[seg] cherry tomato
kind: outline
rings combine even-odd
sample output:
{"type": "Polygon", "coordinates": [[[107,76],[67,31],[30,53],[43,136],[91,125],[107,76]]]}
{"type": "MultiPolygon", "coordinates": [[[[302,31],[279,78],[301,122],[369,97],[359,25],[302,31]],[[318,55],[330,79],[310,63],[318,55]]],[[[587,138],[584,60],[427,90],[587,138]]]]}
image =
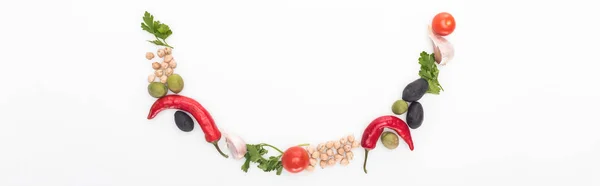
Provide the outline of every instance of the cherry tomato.
{"type": "Polygon", "coordinates": [[[449,13],[445,12],[441,12],[436,15],[433,19],[432,24],[432,28],[433,30],[437,35],[444,36],[451,34],[454,30],[456,25],[454,17],[449,13]]]}
{"type": "Polygon", "coordinates": [[[309,164],[309,156],[307,151],[303,148],[299,146],[294,146],[296,147],[291,147],[286,150],[282,156],[282,165],[286,170],[287,171],[291,173],[297,173],[303,171],[309,164]]]}

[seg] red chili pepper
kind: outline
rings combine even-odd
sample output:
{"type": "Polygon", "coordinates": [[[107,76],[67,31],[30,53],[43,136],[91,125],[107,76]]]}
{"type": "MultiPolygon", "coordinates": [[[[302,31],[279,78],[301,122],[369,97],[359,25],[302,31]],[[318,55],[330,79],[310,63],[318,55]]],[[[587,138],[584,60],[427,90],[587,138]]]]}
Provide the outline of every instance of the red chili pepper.
{"type": "Polygon", "coordinates": [[[169,109],[177,109],[185,111],[191,114],[196,120],[200,126],[205,135],[206,141],[213,144],[219,153],[226,158],[229,156],[225,154],[219,149],[218,142],[221,137],[221,133],[215,124],[214,120],[210,114],[200,103],[195,100],[191,98],[175,94],[167,95],[160,98],[155,101],[151,108],[147,118],[152,119],[159,113],[164,110],[169,109]]]}
{"type": "Polygon", "coordinates": [[[365,159],[363,167],[365,173],[367,173],[366,166],[368,154],[369,150],[371,150],[375,148],[379,138],[383,132],[385,128],[389,128],[393,130],[406,142],[411,152],[414,148],[413,143],[410,131],[407,124],[399,118],[395,116],[389,115],[381,116],[372,121],[367,127],[364,131],[362,136],[361,145],[365,150],[365,159]]]}

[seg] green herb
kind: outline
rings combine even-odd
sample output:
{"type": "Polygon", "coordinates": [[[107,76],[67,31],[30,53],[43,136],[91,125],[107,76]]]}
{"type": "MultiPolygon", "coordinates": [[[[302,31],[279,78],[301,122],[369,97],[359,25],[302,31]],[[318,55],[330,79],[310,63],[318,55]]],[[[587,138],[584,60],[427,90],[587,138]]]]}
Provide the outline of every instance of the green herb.
{"type": "Polygon", "coordinates": [[[149,40],[147,41],[156,45],[169,47],[174,48],[168,44],[167,44],[166,40],[172,33],[172,32],[168,25],[165,24],[154,20],[154,16],[149,13],[146,11],[144,14],[143,21],[141,24],[142,29],[146,31],[155,36],[155,40],[149,40]]]}
{"type": "Polygon", "coordinates": [[[250,167],[250,163],[258,163],[257,167],[265,172],[276,171],[276,175],[280,175],[282,173],[283,167],[281,160],[280,160],[282,156],[283,152],[277,148],[268,144],[263,143],[255,145],[249,144],[246,145],[247,149],[245,156],[246,160],[241,168],[246,173],[250,167]],[[263,157],[265,155],[269,152],[263,148],[266,146],[271,147],[278,151],[281,154],[277,156],[270,156],[268,159],[263,157]]]}
{"type": "Polygon", "coordinates": [[[420,55],[419,62],[420,66],[419,76],[427,80],[429,87],[426,93],[439,94],[441,90],[442,91],[444,90],[438,81],[438,77],[439,71],[435,62],[434,54],[428,54],[427,52],[423,51],[420,55]]]}

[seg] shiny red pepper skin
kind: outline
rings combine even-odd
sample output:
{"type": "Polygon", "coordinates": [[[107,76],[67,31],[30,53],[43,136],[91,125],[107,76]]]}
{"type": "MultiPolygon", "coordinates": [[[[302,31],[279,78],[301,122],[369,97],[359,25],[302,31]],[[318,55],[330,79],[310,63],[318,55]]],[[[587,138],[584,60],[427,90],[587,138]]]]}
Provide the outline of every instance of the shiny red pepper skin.
{"type": "Polygon", "coordinates": [[[366,166],[367,159],[369,150],[371,150],[375,148],[378,141],[385,128],[388,128],[394,130],[407,144],[410,150],[414,150],[414,147],[410,131],[408,125],[401,119],[395,116],[391,115],[387,115],[385,116],[381,116],[373,120],[367,127],[364,131],[362,137],[361,141],[361,145],[365,150],[365,159],[363,167],[365,173],[367,173],[366,166]]]}
{"type": "Polygon", "coordinates": [[[191,114],[195,119],[198,123],[205,135],[206,142],[212,143],[216,147],[220,154],[227,158],[229,157],[223,153],[218,146],[218,142],[221,138],[222,135],[209,112],[198,102],[191,98],[180,95],[174,94],[170,94],[162,97],[156,100],[150,109],[147,119],[152,119],[159,113],[164,110],[169,109],[176,109],[185,111],[191,114]]]}

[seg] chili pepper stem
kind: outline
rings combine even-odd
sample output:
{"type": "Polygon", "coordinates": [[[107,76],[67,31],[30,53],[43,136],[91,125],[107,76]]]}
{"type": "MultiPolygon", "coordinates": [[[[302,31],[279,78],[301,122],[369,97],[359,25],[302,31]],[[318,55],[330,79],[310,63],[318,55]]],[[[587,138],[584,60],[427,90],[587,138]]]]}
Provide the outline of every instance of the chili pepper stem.
{"type": "Polygon", "coordinates": [[[305,143],[304,144],[300,144],[297,146],[309,146],[311,144],[305,143]]]}
{"type": "Polygon", "coordinates": [[[367,149],[365,149],[365,158],[363,166],[363,169],[366,175],[367,171],[366,167],[368,155],[369,150],[367,149]]]}
{"type": "Polygon", "coordinates": [[[229,156],[223,153],[218,145],[218,143],[217,143],[218,141],[214,141],[216,142],[211,142],[215,147],[217,150],[223,157],[228,158],[229,156]]]}

